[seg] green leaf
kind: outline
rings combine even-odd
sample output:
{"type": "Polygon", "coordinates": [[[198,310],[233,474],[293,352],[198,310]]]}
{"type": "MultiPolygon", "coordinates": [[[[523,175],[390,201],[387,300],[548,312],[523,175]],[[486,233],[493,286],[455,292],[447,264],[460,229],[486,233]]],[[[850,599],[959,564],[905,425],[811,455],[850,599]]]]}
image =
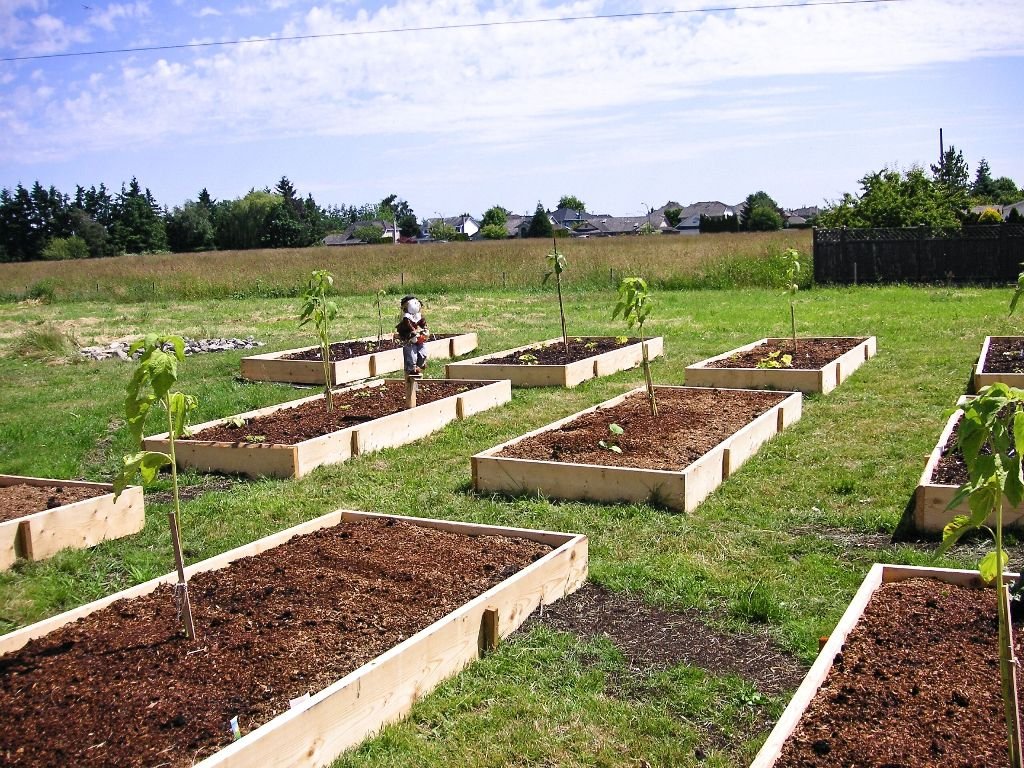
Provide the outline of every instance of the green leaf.
{"type": "Polygon", "coordinates": [[[149,485],[156,477],[160,469],[164,466],[170,465],[171,461],[170,456],[161,452],[143,451],[135,454],[124,456],[121,471],[115,479],[115,488],[120,487],[123,491],[138,475],[143,486],[149,485]]]}
{"type": "Polygon", "coordinates": [[[997,556],[997,551],[993,550],[985,555],[979,563],[978,568],[981,578],[987,583],[993,583],[999,576],[999,563],[1002,562],[1004,571],[1008,560],[1008,556],[1005,550],[1001,551],[1001,555],[997,556]]]}
{"type": "Polygon", "coordinates": [[[150,384],[154,392],[159,399],[163,399],[177,380],[177,358],[158,349],[153,351],[148,361],[141,364],[148,367],[149,371],[150,384]]]}
{"type": "Polygon", "coordinates": [[[621,435],[624,433],[624,429],[619,425],[615,423],[611,423],[608,427],[610,433],[614,435],[621,435]]]}
{"type": "Polygon", "coordinates": [[[178,392],[174,392],[168,398],[167,405],[171,420],[171,433],[175,439],[181,437],[186,430],[189,422],[188,417],[191,411],[197,407],[197,402],[195,397],[178,392]]]}
{"type": "Polygon", "coordinates": [[[962,515],[956,515],[953,520],[944,527],[942,542],[936,552],[936,555],[943,555],[965,534],[976,527],[970,524],[968,516],[962,515]]]}

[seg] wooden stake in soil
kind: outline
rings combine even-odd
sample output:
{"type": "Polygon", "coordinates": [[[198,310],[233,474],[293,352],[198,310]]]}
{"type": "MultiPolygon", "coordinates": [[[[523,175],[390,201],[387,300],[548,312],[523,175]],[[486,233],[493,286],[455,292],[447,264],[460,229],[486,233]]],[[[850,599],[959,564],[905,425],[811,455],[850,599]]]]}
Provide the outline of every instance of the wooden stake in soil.
{"type": "Polygon", "coordinates": [[[1003,683],[1007,688],[1004,697],[1004,706],[1009,739],[1010,765],[1014,768],[1022,768],[1020,719],[1017,677],[1019,662],[1015,655],[1010,605],[1009,585],[1004,583],[998,588],[1001,607],[1007,620],[1000,623],[999,631],[1000,637],[1000,657],[1005,654],[1009,671],[1008,679],[1003,683]]]}
{"type": "Polygon", "coordinates": [[[422,379],[422,374],[406,374],[406,405],[408,409],[416,408],[416,402],[418,386],[418,382],[422,379]]]}

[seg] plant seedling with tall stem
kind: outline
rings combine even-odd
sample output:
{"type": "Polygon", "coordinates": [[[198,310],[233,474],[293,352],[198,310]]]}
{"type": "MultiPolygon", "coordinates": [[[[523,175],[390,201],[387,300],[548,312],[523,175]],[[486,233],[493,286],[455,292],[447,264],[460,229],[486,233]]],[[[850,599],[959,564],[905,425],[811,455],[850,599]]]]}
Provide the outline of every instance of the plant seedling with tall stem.
{"type": "Polygon", "coordinates": [[[642,356],[642,363],[651,415],[657,417],[657,406],[647,347],[644,336],[643,326],[652,309],[647,282],[641,277],[627,277],[622,279],[618,288],[618,300],[612,314],[612,320],[621,316],[630,330],[636,324],[640,337],[642,356]]]}
{"type": "Polygon", "coordinates": [[[1024,451],[1024,391],[998,383],[982,389],[980,395],[959,406],[963,414],[960,422],[958,444],[968,471],[969,481],[959,488],[949,506],[954,507],[967,500],[971,514],[957,516],[945,527],[938,555],[946,552],[965,532],[984,527],[993,535],[995,546],[979,563],[979,572],[985,583],[994,583],[997,600],[999,663],[1011,768],[1022,768],[1020,717],[1017,705],[1017,661],[1013,651],[1009,590],[1003,579],[1009,557],[1003,547],[1003,497],[1013,507],[1019,506],[1024,498],[1024,479],[1021,462],[1024,451]],[[990,530],[985,523],[991,517],[995,526],[990,530]]]}
{"type": "Polygon", "coordinates": [[[375,296],[374,305],[377,311],[378,319],[378,326],[377,343],[378,349],[381,343],[384,333],[383,308],[383,303],[384,299],[387,295],[387,289],[379,289],[375,296]]]}
{"type": "Polygon", "coordinates": [[[566,266],[565,256],[557,249],[557,240],[553,237],[553,248],[552,252],[548,254],[547,259],[549,270],[545,275],[542,282],[546,282],[553,274],[555,278],[559,306],[562,336],[565,353],[568,359],[569,353],[569,348],[561,286],[561,276],[566,266]]]}
{"type": "Polygon", "coordinates": [[[795,316],[795,298],[799,288],[798,279],[801,267],[800,262],[800,252],[793,248],[788,248],[783,252],[785,287],[790,296],[791,329],[794,353],[798,351],[795,316]]]}
{"type": "Polygon", "coordinates": [[[328,293],[333,285],[333,275],[327,270],[313,270],[302,296],[302,305],[299,320],[299,327],[312,323],[320,343],[324,374],[324,386],[325,404],[328,414],[333,412],[333,399],[330,354],[329,325],[336,318],[338,310],[337,304],[328,298],[328,293]]]}
{"type": "MultiPolygon", "coordinates": [[[[1024,271],[1019,273],[1014,293],[1011,299],[1009,307],[1009,315],[1012,316],[1021,297],[1024,293],[1024,271]]],[[[1023,262],[1020,266],[1024,266],[1023,262]]]]}
{"type": "Polygon", "coordinates": [[[174,589],[179,617],[188,637],[194,640],[196,636],[185,573],[181,542],[179,484],[176,464],[175,441],[187,433],[190,413],[198,406],[194,396],[170,391],[178,376],[178,362],[184,361],[184,340],[180,337],[149,334],[129,347],[129,356],[141,351],[138,365],[128,385],[125,403],[126,422],[136,447],[141,447],[147,417],[153,412],[154,406],[160,406],[165,413],[169,447],[169,453],[142,450],[123,457],[123,466],[113,482],[115,499],[139,476],[144,487],[152,483],[161,468],[168,465],[171,469],[174,505],[168,516],[178,581],[174,589]],[[170,353],[164,349],[171,346],[170,353]]]}

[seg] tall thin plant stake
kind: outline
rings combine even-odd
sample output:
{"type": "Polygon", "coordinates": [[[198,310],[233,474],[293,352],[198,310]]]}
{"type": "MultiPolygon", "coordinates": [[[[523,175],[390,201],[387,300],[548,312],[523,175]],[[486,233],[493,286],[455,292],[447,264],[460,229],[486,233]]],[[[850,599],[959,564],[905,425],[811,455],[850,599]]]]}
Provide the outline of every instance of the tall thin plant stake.
{"type": "Polygon", "coordinates": [[[1014,508],[1024,502],[1024,478],[1021,461],[1024,450],[1024,391],[998,383],[982,389],[979,396],[961,405],[963,416],[960,420],[958,441],[970,479],[956,493],[949,506],[953,508],[967,499],[971,515],[957,515],[944,529],[942,542],[937,554],[945,553],[965,532],[985,526],[990,516],[996,521],[993,530],[995,548],[980,561],[978,568],[983,580],[995,586],[999,627],[998,643],[1000,674],[1011,768],[1023,768],[1019,710],[1016,696],[1018,661],[1013,650],[1010,608],[1004,577],[1009,557],[1003,547],[1003,498],[1014,508]]]}
{"type": "Polygon", "coordinates": [[[798,276],[801,268],[799,251],[793,248],[789,248],[784,252],[786,289],[790,296],[791,328],[794,354],[798,351],[798,344],[795,317],[795,297],[799,289],[798,276]]]}
{"type": "Polygon", "coordinates": [[[384,332],[383,313],[383,301],[387,294],[387,289],[381,289],[377,291],[375,301],[374,303],[377,310],[378,318],[378,324],[377,345],[380,346],[384,332]]]}
{"type": "Polygon", "coordinates": [[[612,320],[621,316],[626,323],[628,329],[637,324],[641,343],[642,363],[647,391],[649,406],[652,417],[657,417],[658,413],[646,342],[643,330],[643,325],[651,310],[648,286],[645,280],[639,277],[626,277],[621,280],[618,289],[618,301],[613,311],[612,320]]]}
{"type": "Polygon", "coordinates": [[[553,237],[553,248],[552,252],[548,254],[547,259],[549,267],[549,271],[545,274],[543,282],[546,282],[549,277],[553,274],[555,277],[557,293],[559,304],[561,330],[566,357],[568,360],[569,350],[567,331],[561,288],[561,275],[566,266],[566,261],[564,255],[558,251],[556,238],[553,237]]]}
{"type": "Polygon", "coordinates": [[[194,396],[169,391],[177,379],[177,364],[184,360],[184,340],[180,337],[149,334],[129,347],[129,356],[141,351],[138,365],[127,387],[125,409],[127,425],[136,446],[141,446],[146,420],[155,405],[161,405],[166,413],[169,453],[142,451],[123,457],[123,466],[113,481],[115,499],[139,476],[144,487],[152,483],[163,466],[171,466],[174,507],[167,513],[178,580],[174,589],[179,618],[189,639],[195,639],[196,635],[184,565],[180,525],[180,491],[176,463],[175,440],[187,432],[190,413],[198,406],[194,396]],[[172,352],[164,350],[169,346],[172,352]]]}

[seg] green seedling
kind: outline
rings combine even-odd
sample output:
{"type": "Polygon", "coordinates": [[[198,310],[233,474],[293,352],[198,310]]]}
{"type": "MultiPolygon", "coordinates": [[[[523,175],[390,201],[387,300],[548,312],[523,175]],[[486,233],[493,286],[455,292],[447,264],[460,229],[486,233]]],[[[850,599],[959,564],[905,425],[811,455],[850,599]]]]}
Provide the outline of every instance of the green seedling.
{"type": "Polygon", "coordinates": [[[537,365],[540,359],[535,355],[529,352],[520,354],[518,359],[521,364],[530,365],[537,365]]]}
{"type": "Polygon", "coordinates": [[[333,275],[325,270],[313,270],[302,296],[303,301],[299,318],[299,327],[312,323],[320,343],[324,374],[324,385],[325,405],[328,413],[333,412],[332,378],[331,374],[329,329],[331,321],[337,316],[338,308],[336,303],[328,298],[328,293],[333,285],[333,275]]]}
{"type": "Polygon", "coordinates": [[[794,352],[798,351],[795,316],[795,299],[799,286],[797,282],[801,267],[799,251],[793,248],[789,248],[783,251],[785,288],[790,296],[791,329],[794,352]]]}
{"type": "Polygon", "coordinates": [[[553,237],[553,251],[547,255],[547,259],[549,270],[545,275],[542,282],[545,283],[553,273],[555,277],[556,286],[559,304],[560,317],[562,337],[566,356],[568,359],[569,353],[569,349],[562,293],[561,276],[566,266],[565,255],[558,251],[557,242],[553,237]]]}
{"type": "Polygon", "coordinates": [[[147,418],[154,410],[154,405],[162,408],[165,415],[169,447],[168,453],[141,450],[123,457],[123,466],[113,480],[115,499],[139,476],[143,487],[152,483],[161,468],[169,465],[171,469],[174,505],[168,516],[178,581],[175,587],[175,599],[179,616],[188,637],[194,640],[196,636],[183,560],[180,526],[180,495],[176,464],[175,441],[186,433],[190,413],[198,406],[194,396],[170,391],[178,377],[178,363],[184,360],[184,340],[180,337],[149,334],[131,345],[129,356],[141,351],[137,367],[126,389],[125,412],[129,432],[136,447],[141,448],[147,418]]]}
{"type": "Polygon", "coordinates": [[[980,395],[960,405],[962,416],[959,427],[958,445],[968,470],[969,481],[959,488],[948,507],[952,508],[967,500],[971,514],[957,516],[945,527],[938,555],[946,552],[968,531],[984,527],[994,538],[995,548],[981,559],[978,567],[981,579],[995,585],[999,630],[999,664],[1011,766],[1021,768],[1022,760],[1019,713],[1017,703],[1016,661],[1012,642],[1009,592],[1004,580],[1008,557],[1003,547],[1003,498],[1012,507],[1018,507],[1024,499],[1024,479],[1021,462],[1024,451],[1024,391],[998,383],[982,389],[980,395]],[[994,526],[990,529],[985,523],[994,518],[994,526]]]}
{"type": "Polygon", "coordinates": [[[783,354],[779,349],[769,353],[758,362],[755,367],[759,369],[767,369],[792,368],[792,355],[788,354],[783,354]]]}
{"type": "Polygon", "coordinates": [[[384,289],[379,289],[375,295],[374,305],[376,309],[378,317],[378,332],[376,345],[380,346],[384,334],[383,307],[383,302],[388,292],[384,289]]]}
{"type": "Polygon", "coordinates": [[[240,428],[246,426],[247,420],[239,416],[234,416],[228,418],[225,423],[235,428],[240,428]]]}
{"type": "Polygon", "coordinates": [[[266,436],[262,435],[255,435],[251,434],[245,436],[245,441],[248,443],[261,443],[266,441],[266,436]]]}
{"type": "Polygon", "coordinates": [[[585,344],[584,347],[585,350],[590,351],[596,350],[598,346],[597,342],[592,341],[585,344]]]}
{"type": "Polygon", "coordinates": [[[651,415],[657,417],[657,407],[647,348],[644,336],[643,326],[652,309],[647,282],[641,277],[627,277],[622,279],[618,288],[618,300],[612,314],[612,320],[621,316],[630,330],[635,324],[639,331],[642,353],[642,361],[651,415]]]}
{"type": "Polygon", "coordinates": [[[616,344],[620,346],[626,344],[629,340],[629,336],[616,336],[615,339],[616,344]]]}
{"type": "Polygon", "coordinates": [[[623,453],[617,438],[624,434],[624,429],[618,424],[612,423],[608,425],[608,429],[610,436],[607,440],[601,440],[597,443],[601,448],[618,454],[623,453]]]}

